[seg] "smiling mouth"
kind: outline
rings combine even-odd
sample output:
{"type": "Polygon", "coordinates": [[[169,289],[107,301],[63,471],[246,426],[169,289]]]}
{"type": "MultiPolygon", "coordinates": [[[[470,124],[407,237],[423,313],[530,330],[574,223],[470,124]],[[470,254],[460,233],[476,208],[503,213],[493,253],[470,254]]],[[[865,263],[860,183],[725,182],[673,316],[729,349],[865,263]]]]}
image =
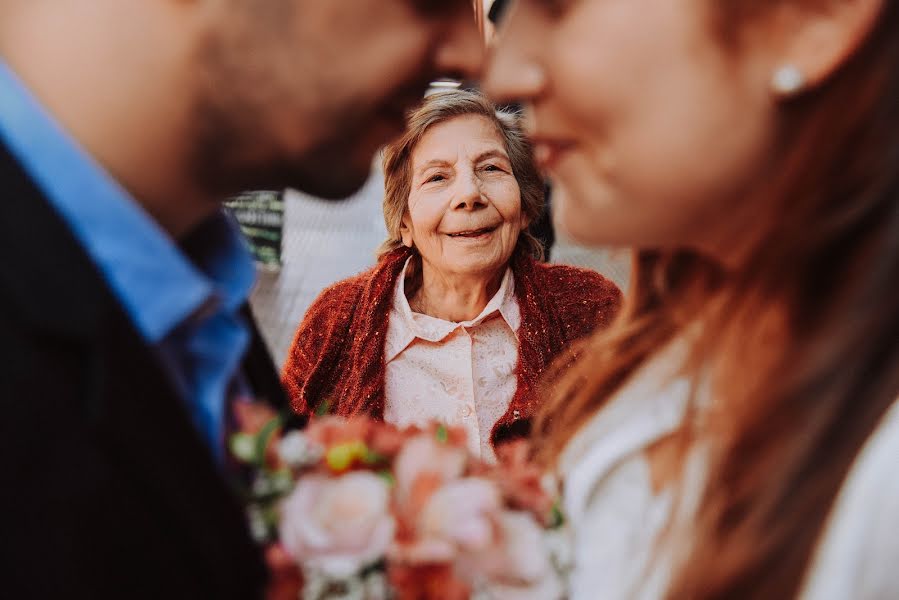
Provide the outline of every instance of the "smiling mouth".
{"type": "Polygon", "coordinates": [[[573,147],[574,143],[570,141],[565,141],[542,139],[538,137],[534,137],[532,141],[534,150],[534,159],[541,171],[550,169],[559,161],[560,157],[570,151],[573,147]]]}
{"type": "Polygon", "coordinates": [[[474,238],[489,234],[496,230],[497,226],[488,227],[460,232],[446,234],[452,238],[474,238]]]}

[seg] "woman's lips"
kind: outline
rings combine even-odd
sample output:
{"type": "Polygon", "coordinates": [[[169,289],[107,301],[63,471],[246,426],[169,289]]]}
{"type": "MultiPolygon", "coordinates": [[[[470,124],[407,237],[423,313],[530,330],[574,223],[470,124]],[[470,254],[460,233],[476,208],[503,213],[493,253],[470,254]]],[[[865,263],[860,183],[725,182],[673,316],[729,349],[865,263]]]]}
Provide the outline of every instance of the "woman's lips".
{"type": "Polygon", "coordinates": [[[554,165],[558,163],[562,156],[574,147],[574,142],[562,140],[544,139],[535,137],[533,141],[534,155],[535,161],[540,169],[545,170],[551,169],[554,165]]]}
{"type": "Polygon", "coordinates": [[[474,239],[488,235],[497,229],[498,226],[490,226],[492,227],[487,227],[456,232],[445,234],[449,237],[456,239],[461,238],[466,239],[474,239]]]}

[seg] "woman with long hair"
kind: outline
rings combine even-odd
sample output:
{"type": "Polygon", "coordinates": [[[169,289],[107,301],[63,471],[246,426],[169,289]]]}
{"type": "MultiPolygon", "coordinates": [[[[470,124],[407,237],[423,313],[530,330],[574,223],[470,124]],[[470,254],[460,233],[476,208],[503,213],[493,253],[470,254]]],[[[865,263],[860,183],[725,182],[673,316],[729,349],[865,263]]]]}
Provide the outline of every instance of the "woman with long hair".
{"type": "Polygon", "coordinates": [[[575,238],[588,243],[636,246],[633,285],[617,322],[578,347],[579,361],[552,371],[546,389],[549,396],[535,427],[542,458],[562,475],[575,555],[571,594],[574,598],[899,598],[899,404],[899,28],[899,3],[894,0],[521,0],[504,28],[485,85],[500,100],[525,102],[537,157],[564,191],[558,220],[575,238]]]}

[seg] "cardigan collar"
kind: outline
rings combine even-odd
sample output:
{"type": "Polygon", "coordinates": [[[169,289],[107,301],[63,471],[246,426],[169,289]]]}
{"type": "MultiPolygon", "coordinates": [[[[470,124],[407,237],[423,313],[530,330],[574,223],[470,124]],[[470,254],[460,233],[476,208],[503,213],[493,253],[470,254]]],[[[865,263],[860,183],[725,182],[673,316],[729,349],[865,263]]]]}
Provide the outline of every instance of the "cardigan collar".
{"type": "MultiPolygon", "coordinates": [[[[402,246],[382,257],[377,265],[365,279],[359,294],[354,301],[353,314],[345,331],[330,343],[336,348],[348,344],[348,355],[342,361],[338,372],[327,376],[336,380],[337,384],[331,392],[331,398],[339,399],[344,414],[383,415],[384,355],[389,316],[394,297],[392,293],[408,259],[416,254],[412,249],[402,246]],[[365,376],[360,378],[348,376],[354,365],[364,365],[365,376]]],[[[517,250],[510,261],[510,268],[515,282],[514,295],[520,308],[518,381],[519,386],[509,412],[497,427],[505,426],[513,420],[530,417],[536,405],[531,393],[537,380],[553,355],[564,347],[564,326],[559,319],[559,311],[553,300],[539,289],[549,282],[537,282],[536,262],[525,251],[517,250]]]]}
{"type": "Polygon", "coordinates": [[[405,277],[410,262],[415,258],[410,256],[405,262],[395,284],[384,353],[384,362],[388,363],[404,350],[416,339],[435,343],[439,343],[460,327],[472,329],[497,314],[505,321],[513,333],[517,333],[521,322],[520,308],[515,297],[515,283],[511,268],[507,267],[499,288],[478,316],[473,319],[460,322],[453,322],[412,311],[405,293],[405,277]]]}

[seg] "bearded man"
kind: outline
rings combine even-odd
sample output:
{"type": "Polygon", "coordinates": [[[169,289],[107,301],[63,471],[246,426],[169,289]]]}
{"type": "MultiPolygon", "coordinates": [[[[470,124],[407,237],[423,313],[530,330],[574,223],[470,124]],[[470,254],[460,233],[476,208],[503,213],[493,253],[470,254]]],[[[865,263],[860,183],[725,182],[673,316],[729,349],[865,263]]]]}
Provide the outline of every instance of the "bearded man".
{"type": "Polygon", "coordinates": [[[1,464],[6,483],[0,502],[4,596],[12,598],[254,598],[263,594],[266,576],[261,554],[250,539],[240,505],[225,482],[225,433],[230,419],[229,402],[237,396],[261,396],[278,406],[283,400],[277,376],[245,305],[255,271],[231,221],[222,215],[220,200],[245,189],[293,187],[321,196],[339,199],[362,186],[376,150],[402,129],[404,110],[419,99],[429,81],[439,76],[471,77],[481,67],[481,44],[468,0],[0,0],[0,336],[1,464]]]}

